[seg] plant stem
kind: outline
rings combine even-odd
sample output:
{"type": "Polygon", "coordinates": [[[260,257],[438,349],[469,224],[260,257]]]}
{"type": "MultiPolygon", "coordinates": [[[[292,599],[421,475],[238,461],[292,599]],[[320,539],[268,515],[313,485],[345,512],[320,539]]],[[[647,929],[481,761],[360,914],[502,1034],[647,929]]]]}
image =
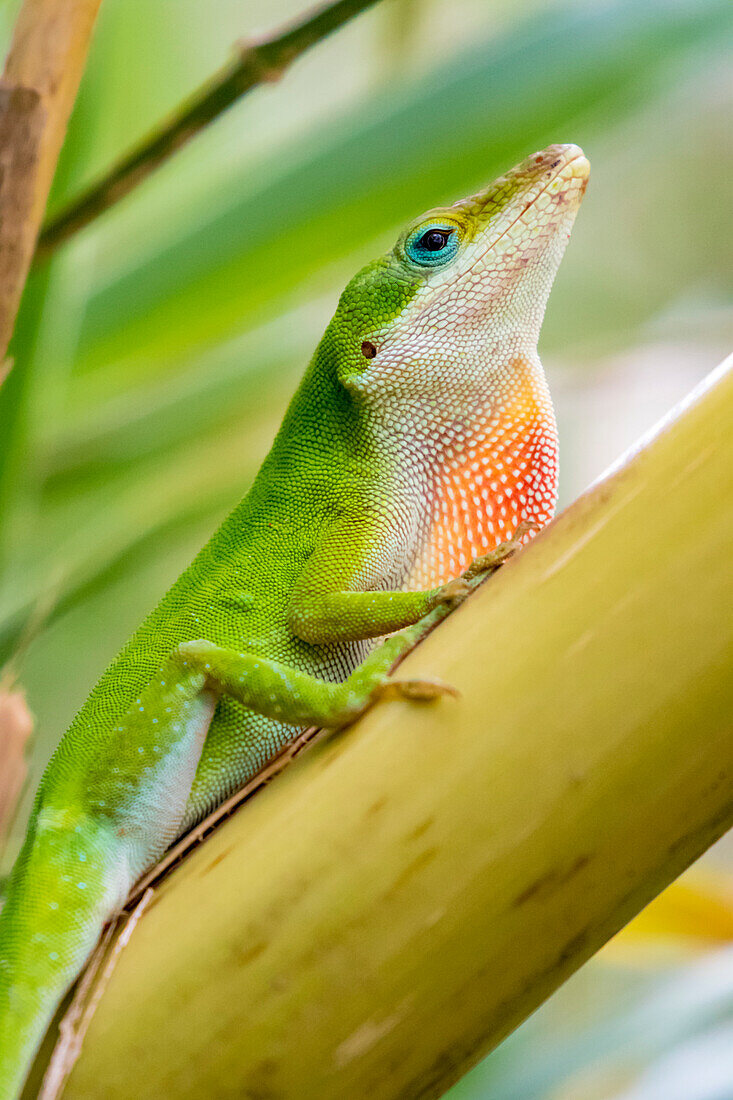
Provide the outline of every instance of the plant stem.
{"type": "Polygon", "coordinates": [[[698,397],[614,474],[596,485],[419,645],[395,674],[400,678],[439,678],[462,693],[434,704],[380,703],[349,729],[319,744],[211,833],[157,887],[128,942],[91,995],[98,998],[78,1062],[71,1070],[64,1100],[154,1100],[173,1088],[179,1100],[218,1095],[271,1095],[287,1100],[391,1100],[438,1096],[526,1016],[733,822],[730,661],[733,627],[729,613],[732,511],[721,506],[720,487],[729,475],[733,358],[698,397]]]}
{"type": "Polygon", "coordinates": [[[207,81],[167,120],[109,170],[107,174],[47,223],[39,239],[36,259],[41,261],[70,237],[128,194],[243,95],[262,83],[278,80],[299,56],[362,11],[374,4],[377,0],[337,0],[311,10],[295,21],[263,37],[247,40],[240,45],[236,58],[207,81]]]}
{"type": "Polygon", "coordinates": [[[76,95],[101,0],[23,0],[0,85],[0,154],[3,162],[0,177],[0,361],[5,357],[57,162],[76,95]]]}

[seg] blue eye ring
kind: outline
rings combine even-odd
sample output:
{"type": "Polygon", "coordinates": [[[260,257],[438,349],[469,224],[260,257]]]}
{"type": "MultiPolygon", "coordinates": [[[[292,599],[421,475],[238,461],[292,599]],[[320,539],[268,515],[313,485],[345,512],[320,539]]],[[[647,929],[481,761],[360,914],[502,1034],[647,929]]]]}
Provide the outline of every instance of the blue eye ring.
{"type": "Polygon", "coordinates": [[[456,226],[444,223],[436,223],[419,226],[407,239],[404,246],[407,257],[414,263],[420,266],[432,268],[442,266],[450,262],[456,255],[459,245],[459,234],[456,226]]]}

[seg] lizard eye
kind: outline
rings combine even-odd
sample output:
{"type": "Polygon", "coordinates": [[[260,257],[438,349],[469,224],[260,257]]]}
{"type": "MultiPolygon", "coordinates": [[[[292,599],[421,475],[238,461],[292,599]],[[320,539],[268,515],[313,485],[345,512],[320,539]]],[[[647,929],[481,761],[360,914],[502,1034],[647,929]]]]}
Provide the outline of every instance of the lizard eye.
{"type": "Polygon", "coordinates": [[[458,247],[458,235],[454,226],[432,225],[427,227],[421,227],[412,234],[405,243],[405,251],[410,260],[422,266],[435,267],[448,263],[456,254],[458,247]]]}

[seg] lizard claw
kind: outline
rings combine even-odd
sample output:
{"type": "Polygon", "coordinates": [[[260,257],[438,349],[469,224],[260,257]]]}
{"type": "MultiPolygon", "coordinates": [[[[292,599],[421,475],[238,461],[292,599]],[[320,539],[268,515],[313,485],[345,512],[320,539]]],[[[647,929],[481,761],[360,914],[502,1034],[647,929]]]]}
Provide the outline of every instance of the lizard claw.
{"type": "Polygon", "coordinates": [[[512,541],[520,543],[524,536],[532,532],[537,532],[541,530],[541,525],[537,522],[533,520],[525,519],[518,526],[514,533],[512,541]]]}
{"type": "Polygon", "coordinates": [[[521,548],[521,542],[515,539],[501,543],[492,551],[475,559],[462,576],[468,579],[473,578],[481,574],[494,571],[503,564],[521,548]]]}
{"type": "Polygon", "coordinates": [[[540,529],[540,525],[530,520],[526,520],[520,523],[511,539],[501,543],[491,552],[475,559],[468,569],[464,572],[463,577],[470,579],[486,572],[494,571],[522,548],[522,539],[529,533],[540,529]]]}

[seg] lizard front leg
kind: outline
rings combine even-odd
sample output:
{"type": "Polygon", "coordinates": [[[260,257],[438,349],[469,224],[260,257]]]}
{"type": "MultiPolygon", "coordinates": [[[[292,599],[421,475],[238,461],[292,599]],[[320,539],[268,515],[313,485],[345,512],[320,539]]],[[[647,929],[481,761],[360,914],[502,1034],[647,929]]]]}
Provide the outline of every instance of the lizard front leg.
{"type": "Polygon", "coordinates": [[[343,564],[344,560],[359,560],[357,556],[346,554],[339,559],[334,549],[339,543],[339,531],[332,532],[324,544],[312,557],[303,572],[292,596],[289,609],[289,625],[294,635],[311,644],[328,644],[379,637],[416,624],[438,606],[459,604],[471,590],[470,580],[492,573],[521,548],[521,539],[537,525],[523,522],[510,541],[502,543],[491,552],[477,557],[460,576],[432,589],[420,591],[360,591],[352,570],[343,564]]]}

